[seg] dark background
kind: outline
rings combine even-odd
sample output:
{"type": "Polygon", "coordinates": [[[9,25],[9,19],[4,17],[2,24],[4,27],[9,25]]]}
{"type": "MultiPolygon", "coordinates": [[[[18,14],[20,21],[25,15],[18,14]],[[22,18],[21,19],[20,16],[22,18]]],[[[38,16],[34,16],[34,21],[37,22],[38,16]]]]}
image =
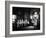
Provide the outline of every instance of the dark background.
{"type": "Polygon", "coordinates": [[[30,30],[40,30],[40,13],[39,15],[40,11],[40,8],[33,8],[21,7],[12,7],[12,14],[17,15],[17,19],[14,20],[16,20],[15,23],[12,24],[13,29],[11,30],[15,31],[19,31],[30,30]],[[24,20],[25,19],[24,16],[26,14],[28,18],[27,19],[29,20],[30,24],[26,24],[26,26],[24,26],[24,23],[22,27],[21,24],[19,28],[17,28],[17,20],[22,19],[24,20]],[[31,13],[33,16],[34,12],[37,12],[39,16],[38,23],[37,21],[37,26],[32,25],[34,24],[32,22],[31,24],[31,19],[29,18],[31,13]],[[36,28],[31,29],[33,28],[24,28],[27,27],[29,26],[33,26],[36,28]]]}

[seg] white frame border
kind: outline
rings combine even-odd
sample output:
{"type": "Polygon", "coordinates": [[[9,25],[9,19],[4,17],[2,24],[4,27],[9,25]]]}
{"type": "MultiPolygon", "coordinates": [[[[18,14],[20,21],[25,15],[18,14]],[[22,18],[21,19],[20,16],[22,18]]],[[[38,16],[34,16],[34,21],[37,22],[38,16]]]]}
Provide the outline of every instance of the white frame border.
{"type": "Polygon", "coordinates": [[[34,6],[30,5],[26,5],[16,4],[10,4],[10,34],[27,34],[25,33],[29,34],[38,33],[43,33],[43,6],[42,5],[38,6],[40,5],[32,5],[34,6]],[[35,30],[31,31],[33,30],[29,31],[31,30],[27,31],[12,31],[12,9],[13,5],[15,7],[30,7],[34,8],[32,7],[36,8],[40,8],[40,22],[41,20],[40,25],[40,30],[35,30]]]}

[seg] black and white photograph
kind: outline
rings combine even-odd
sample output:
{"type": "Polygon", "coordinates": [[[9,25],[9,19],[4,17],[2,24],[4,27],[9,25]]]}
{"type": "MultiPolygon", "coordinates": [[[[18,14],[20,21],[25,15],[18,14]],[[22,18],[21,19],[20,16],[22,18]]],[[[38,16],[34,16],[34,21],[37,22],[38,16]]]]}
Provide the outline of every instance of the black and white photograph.
{"type": "Polygon", "coordinates": [[[40,8],[34,8],[22,7],[12,7],[12,31],[18,31],[31,30],[40,30],[40,8]]]}

